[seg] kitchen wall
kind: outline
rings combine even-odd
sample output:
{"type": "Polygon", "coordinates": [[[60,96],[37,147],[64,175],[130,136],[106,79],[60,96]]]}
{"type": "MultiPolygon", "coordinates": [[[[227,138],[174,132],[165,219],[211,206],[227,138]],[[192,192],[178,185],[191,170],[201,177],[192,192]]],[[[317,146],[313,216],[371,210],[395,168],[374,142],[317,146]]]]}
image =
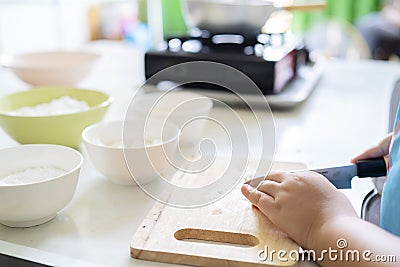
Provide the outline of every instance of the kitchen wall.
{"type": "MultiPolygon", "coordinates": [[[[71,49],[78,48],[90,40],[90,30],[88,22],[88,14],[89,8],[105,1],[103,0],[0,0],[0,53],[16,53],[43,50],[71,49]]],[[[136,0],[132,0],[131,3],[136,3],[136,0]]]]}

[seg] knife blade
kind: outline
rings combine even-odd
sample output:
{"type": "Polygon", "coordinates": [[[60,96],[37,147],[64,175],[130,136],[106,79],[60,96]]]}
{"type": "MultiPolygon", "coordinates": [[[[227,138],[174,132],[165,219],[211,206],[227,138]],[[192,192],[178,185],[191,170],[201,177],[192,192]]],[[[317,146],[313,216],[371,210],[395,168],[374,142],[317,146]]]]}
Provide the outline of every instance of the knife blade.
{"type": "MultiPolygon", "coordinates": [[[[387,160],[383,157],[361,160],[360,160],[353,164],[341,166],[307,170],[307,171],[311,171],[316,172],[327,178],[336,188],[341,189],[351,188],[351,182],[354,177],[364,178],[369,177],[376,177],[385,176],[387,173],[387,160]]],[[[247,181],[246,184],[256,187],[266,178],[263,176],[247,181]]],[[[291,171],[291,173],[299,172],[305,170],[298,170],[296,171],[291,171]]]]}

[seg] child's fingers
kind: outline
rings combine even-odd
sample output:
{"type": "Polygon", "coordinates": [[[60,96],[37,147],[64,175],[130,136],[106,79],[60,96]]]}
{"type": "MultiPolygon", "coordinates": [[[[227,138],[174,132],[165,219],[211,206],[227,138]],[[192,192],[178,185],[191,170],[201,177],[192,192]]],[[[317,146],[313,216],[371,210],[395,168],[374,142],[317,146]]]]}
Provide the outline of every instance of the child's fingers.
{"type": "Polygon", "coordinates": [[[284,177],[285,172],[270,172],[270,174],[264,178],[266,179],[264,180],[268,180],[273,181],[279,183],[281,183],[284,179],[285,181],[285,175],[284,177]]]}
{"type": "Polygon", "coordinates": [[[255,188],[262,184],[263,182],[268,181],[273,181],[277,183],[283,182],[284,178],[283,176],[284,172],[279,172],[271,171],[268,175],[264,177],[264,180],[260,181],[259,182],[257,178],[255,181],[250,180],[248,183],[250,185],[255,188]]]}
{"type": "Polygon", "coordinates": [[[365,151],[359,155],[355,157],[352,159],[351,160],[352,163],[355,163],[356,161],[365,159],[374,158],[378,157],[383,156],[386,154],[381,147],[377,146],[375,147],[373,147],[365,151]]]}
{"type": "Polygon", "coordinates": [[[280,183],[273,181],[269,180],[265,180],[257,187],[258,191],[259,191],[263,192],[269,195],[275,199],[276,194],[278,193],[280,189],[279,188],[280,183]]]}
{"type": "Polygon", "coordinates": [[[378,145],[371,148],[365,151],[351,160],[352,164],[359,160],[373,158],[384,156],[385,156],[389,153],[389,149],[392,138],[392,134],[388,134],[387,136],[380,141],[378,145]]]}
{"type": "Polygon", "coordinates": [[[241,190],[244,196],[254,205],[258,207],[266,208],[271,207],[274,201],[273,197],[267,194],[255,189],[250,186],[246,184],[242,186],[241,190]]]}

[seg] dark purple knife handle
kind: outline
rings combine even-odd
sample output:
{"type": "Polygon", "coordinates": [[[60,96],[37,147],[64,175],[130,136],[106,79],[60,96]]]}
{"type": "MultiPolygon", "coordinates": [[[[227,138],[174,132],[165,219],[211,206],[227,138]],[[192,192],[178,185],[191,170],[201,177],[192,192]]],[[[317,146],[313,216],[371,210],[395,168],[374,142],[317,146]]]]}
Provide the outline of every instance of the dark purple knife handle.
{"type": "Polygon", "coordinates": [[[378,158],[374,158],[370,159],[360,160],[356,162],[357,170],[357,176],[361,178],[366,177],[375,177],[386,176],[387,174],[387,165],[386,161],[383,156],[378,158]]]}

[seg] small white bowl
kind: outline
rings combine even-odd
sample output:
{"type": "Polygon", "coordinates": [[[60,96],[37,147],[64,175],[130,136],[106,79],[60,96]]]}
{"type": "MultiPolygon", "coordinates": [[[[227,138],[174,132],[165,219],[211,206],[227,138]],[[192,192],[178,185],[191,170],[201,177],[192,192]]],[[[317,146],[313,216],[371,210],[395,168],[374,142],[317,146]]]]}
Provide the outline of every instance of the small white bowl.
{"type": "Polygon", "coordinates": [[[123,185],[130,185],[145,184],[150,182],[168,165],[176,150],[178,142],[179,131],[173,124],[164,124],[158,121],[145,126],[143,120],[134,120],[129,122],[117,121],[96,124],[88,127],[82,132],[82,138],[90,158],[94,166],[113,183],[123,185]],[[148,142],[145,140],[159,140],[155,142],[148,142]]]}
{"type": "Polygon", "coordinates": [[[209,98],[203,95],[191,92],[183,91],[173,91],[166,93],[151,93],[140,95],[134,98],[130,108],[131,108],[129,116],[147,118],[148,120],[155,119],[163,121],[167,121],[175,124],[181,131],[181,135],[179,141],[180,145],[196,145],[200,139],[203,132],[206,126],[208,116],[213,106],[213,101],[209,98]],[[132,113],[138,113],[136,115],[132,113]]]}
{"type": "Polygon", "coordinates": [[[47,222],[56,216],[57,212],[64,208],[72,199],[76,188],[83,159],[80,153],[73,149],[67,147],[56,145],[34,144],[1,149],[0,152],[0,181],[2,181],[0,185],[0,222],[5,225],[13,227],[28,227],[38,225],[47,222]],[[33,181],[22,180],[17,183],[11,184],[4,183],[5,177],[30,168],[49,167],[62,169],[65,173],[55,177],[33,181]]]}
{"type": "Polygon", "coordinates": [[[85,78],[91,70],[93,64],[99,57],[99,55],[94,53],[79,51],[53,51],[51,52],[42,52],[21,54],[10,56],[6,55],[2,57],[1,62],[2,65],[11,69],[19,79],[29,84],[37,86],[38,85],[74,85],[85,78]]]}

